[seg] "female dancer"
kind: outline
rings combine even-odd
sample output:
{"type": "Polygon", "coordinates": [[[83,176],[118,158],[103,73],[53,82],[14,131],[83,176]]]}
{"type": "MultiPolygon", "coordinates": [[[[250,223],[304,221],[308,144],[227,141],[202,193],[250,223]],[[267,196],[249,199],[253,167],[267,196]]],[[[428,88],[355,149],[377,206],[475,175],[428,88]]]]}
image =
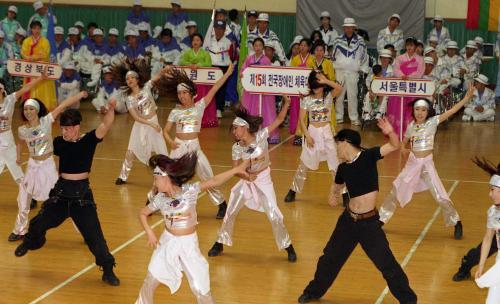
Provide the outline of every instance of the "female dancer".
{"type": "MultiPolygon", "coordinates": [[[[196,152],[198,160],[196,170],[198,177],[203,181],[210,179],[213,175],[213,171],[207,158],[201,149],[198,138],[201,126],[201,122],[204,111],[214,98],[216,93],[230,76],[234,68],[232,62],[223,77],[217,81],[203,98],[197,102],[194,101],[197,95],[196,86],[183,71],[172,69],[170,70],[165,82],[163,90],[166,92],[176,90],[178,99],[180,106],[171,110],[164,128],[163,134],[171,149],[170,158],[178,158],[189,152],[196,152]],[[174,125],[176,133],[175,140],[171,138],[169,133],[174,125]]],[[[226,213],[227,205],[224,196],[220,190],[216,188],[209,188],[208,192],[211,199],[214,204],[220,206],[216,218],[221,220],[226,213]]]]}
{"type": "Polygon", "coordinates": [[[153,304],[154,292],[160,283],[167,285],[173,294],[177,291],[182,281],[182,271],[186,275],[192,291],[196,297],[199,304],[209,304],[214,303],[210,290],[209,266],[205,258],[200,252],[196,230],[197,220],[196,206],[199,193],[207,189],[219,186],[226,182],[234,175],[248,176],[246,169],[250,162],[244,162],[234,168],[202,182],[188,183],[192,178],[198,165],[196,152],[190,152],[177,159],[173,159],[163,155],[153,156],[150,161],[150,166],[154,169],[155,185],[159,192],[151,203],[142,209],[139,216],[142,225],[148,236],[148,245],[155,248],[148,267],[148,272],[135,304],[153,304]],[[165,221],[165,229],[159,241],[147,221],[147,216],[160,209],[165,221]]]}
{"type": "Polygon", "coordinates": [[[413,108],[413,120],[408,127],[404,137],[402,151],[407,152],[405,146],[410,142],[411,152],[404,168],[393,183],[393,188],[390,193],[385,199],[380,209],[380,221],[387,223],[394,213],[396,208],[396,202],[399,202],[402,208],[407,205],[412,197],[413,193],[423,191],[428,189],[431,193],[433,197],[443,210],[443,215],[446,226],[455,226],[454,235],[455,239],[461,239],[463,233],[460,218],[438,175],[434,165],[433,158],[434,137],[437,130],[437,126],[457,112],[473,97],[474,88],[468,90],[464,98],[451,109],[440,115],[434,116],[432,102],[426,99],[417,99],[411,105],[413,108]]]}
{"type": "MultiPolygon", "coordinates": [[[[244,90],[243,92],[242,105],[247,110],[250,115],[259,116],[263,117],[263,128],[268,126],[276,119],[276,113],[275,96],[271,95],[257,94],[251,94],[244,90]]],[[[241,73],[243,73],[246,68],[252,65],[258,65],[271,66],[272,64],[269,58],[264,53],[264,40],[258,36],[252,43],[255,53],[248,56],[245,60],[241,68],[241,73]]],[[[279,143],[280,139],[278,129],[275,129],[269,136],[269,143],[279,143]]]]}
{"type": "Polygon", "coordinates": [[[52,125],[59,115],[64,109],[77,103],[83,98],[87,98],[87,92],[83,91],[69,97],[58,105],[54,110],[47,114],[47,110],[44,104],[40,100],[31,98],[24,101],[22,105],[23,110],[21,114],[23,120],[27,123],[18,128],[18,135],[20,140],[17,144],[17,163],[21,165],[21,153],[24,142],[29,149],[29,158],[25,176],[19,186],[19,193],[17,198],[19,211],[16,220],[15,226],[12,233],[8,236],[8,241],[17,241],[23,239],[28,229],[30,205],[31,200],[44,201],[49,198],[49,193],[57,181],[59,177],[53,157],[52,125]]]}
{"type": "Polygon", "coordinates": [[[317,170],[318,166],[321,161],[327,161],[329,169],[334,177],[337,169],[338,163],[336,149],[330,124],[333,118],[334,109],[332,112],[333,101],[342,91],[342,86],[328,79],[323,73],[314,70],[309,74],[308,82],[310,91],[308,96],[302,98],[299,118],[300,126],[305,137],[305,141],[302,145],[302,152],[300,158],[300,163],[295,174],[291,187],[285,198],[285,202],[294,202],[296,192],[301,193],[306,179],[307,169],[313,170],[317,170]],[[306,127],[307,113],[309,116],[309,127],[306,127]]]}
{"type": "Polygon", "coordinates": [[[156,112],[157,108],[152,92],[153,89],[158,90],[161,95],[163,86],[162,81],[167,69],[161,70],[153,79],[149,80],[150,70],[144,60],[136,60],[132,62],[122,62],[118,65],[113,67],[113,76],[125,89],[125,94],[127,97],[127,107],[130,114],[135,120],[131,133],[128,146],[119,176],[114,183],[117,185],[125,184],[129,176],[133,164],[134,156],[146,165],[153,152],[157,154],[168,154],[165,141],[162,135],[156,112]]]}
{"type": "Polygon", "coordinates": [[[286,249],[288,256],[288,261],[295,262],[297,257],[293,247],[287,230],[283,222],[283,216],[277,205],[275,192],[270,173],[270,163],[267,139],[270,133],[282,123],[286,115],[290,102],[290,97],[284,97],[284,104],[276,120],[268,128],[259,129],[263,118],[249,115],[243,107],[236,111],[236,117],[232,124],[232,132],[237,141],[232,148],[233,166],[238,166],[244,159],[250,159],[249,177],[241,176],[240,180],[231,190],[229,202],[229,207],[219,231],[217,240],[208,253],[209,256],[216,256],[221,254],[223,250],[223,244],[232,246],[232,237],[235,220],[244,205],[253,210],[265,212],[271,224],[276,243],[279,249],[286,249]]]}
{"type": "Polygon", "coordinates": [[[495,167],[490,164],[486,161],[483,162],[476,159],[476,164],[484,170],[492,175],[490,182],[490,190],[489,195],[494,204],[490,207],[487,213],[488,217],[487,222],[487,229],[483,239],[481,250],[481,255],[479,265],[475,275],[476,284],[481,288],[488,287],[489,289],[486,304],[500,304],[500,253],[497,253],[496,263],[486,272],[484,272],[484,266],[489,253],[492,242],[496,235],[497,248],[499,247],[500,241],[500,163],[495,167]]]}

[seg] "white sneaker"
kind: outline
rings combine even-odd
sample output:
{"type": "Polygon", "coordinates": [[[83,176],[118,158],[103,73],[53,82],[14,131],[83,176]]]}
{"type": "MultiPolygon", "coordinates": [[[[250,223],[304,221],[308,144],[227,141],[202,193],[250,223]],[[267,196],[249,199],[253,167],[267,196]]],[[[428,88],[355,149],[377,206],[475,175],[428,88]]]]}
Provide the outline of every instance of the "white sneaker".
{"type": "Polygon", "coordinates": [[[217,110],[217,118],[222,118],[222,114],[220,110],[217,110]]]}
{"type": "Polygon", "coordinates": [[[462,117],[462,121],[469,122],[471,119],[472,118],[468,115],[464,114],[462,117]]]}
{"type": "Polygon", "coordinates": [[[351,121],[351,124],[355,126],[360,126],[361,124],[362,123],[358,120],[353,120],[355,121],[351,121]]]}

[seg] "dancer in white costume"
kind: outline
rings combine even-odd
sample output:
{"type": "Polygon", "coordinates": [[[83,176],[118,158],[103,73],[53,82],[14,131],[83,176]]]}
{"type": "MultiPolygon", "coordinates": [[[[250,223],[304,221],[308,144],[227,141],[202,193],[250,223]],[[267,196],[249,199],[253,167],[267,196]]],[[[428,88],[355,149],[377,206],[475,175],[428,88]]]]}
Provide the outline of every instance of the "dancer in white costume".
{"type": "Polygon", "coordinates": [[[238,166],[243,160],[250,159],[249,177],[241,176],[240,180],[231,190],[227,211],[218,234],[217,240],[208,253],[209,256],[216,256],[222,254],[224,244],[231,247],[233,231],[236,218],[243,206],[266,214],[271,224],[276,243],[279,250],[286,249],[289,262],[295,262],[297,258],[287,230],[284,224],[284,218],[277,204],[274,187],[271,176],[268,142],[269,134],[282,123],[287,113],[290,103],[289,96],[284,96],[283,108],[277,117],[267,128],[259,129],[263,121],[262,117],[249,115],[244,108],[238,109],[232,125],[232,132],[237,141],[232,148],[232,154],[233,166],[238,166]]]}
{"type": "MultiPolygon", "coordinates": [[[[213,177],[213,171],[207,158],[201,149],[198,138],[199,133],[201,130],[201,123],[205,108],[209,105],[216,93],[231,75],[234,68],[232,62],[228,68],[223,77],[217,81],[203,98],[196,102],[194,101],[197,93],[195,85],[183,71],[175,69],[171,69],[168,75],[164,88],[175,92],[178,99],[179,105],[170,111],[163,133],[165,138],[171,149],[170,158],[177,158],[189,152],[195,152],[198,159],[196,173],[202,182],[213,177]],[[175,137],[173,140],[169,133],[175,125],[175,137]]],[[[227,206],[223,193],[217,188],[209,188],[207,191],[213,203],[219,207],[216,217],[218,219],[224,218],[227,206]]]]}
{"type": "Polygon", "coordinates": [[[14,241],[21,240],[27,232],[29,219],[30,203],[33,199],[37,201],[46,201],[49,197],[49,193],[57,181],[59,176],[53,157],[53,152],[52,125],[59,115],[63,110],[76,104],[83,98],[87,98],[87,92],[84,91],[69,97],[58,105],[55,109],[48,113],[46,108],[40,100],[31,98],[24,101],[22,105],[22,118],[26,123],[18,128],[18,135],[20,140],[17,144],[17,162],[19,165],[22,161],[21,154],[23,145],[26,145],[29,151],[29,158],[25,176],[19,186],[19,193],[17,198],[19,211],[16,220],[15,226],[8,238],[9,241],[14,241]]]}
{"type": "Polygon", "coordinates": [[[190,182],[198,166],[197,152],[193,151],[175,159],[162,155],[153,156],[150,161],[150,166],[154,168],[155,185],[159,192],[148,206],[144,207],[140,213],[140,221],[148,237],[148,245],[155,248],[148,267],[148,272],[136,302],[138,304],[153,304],[154,292],[161,282],[170,288],[171,293],[175,293],[179,289],[182,279],[182,271],[186,275],[192,291],[196,298],[198,304],[208,304],[215,303],[210,291],[209,264],[200,252],[196,230],[197,220],[196,208],[198,196],[202,191],[221,185],[235,175],[249,177],[246,169],[250,162],[243,162],[234,168],[202,182],[190,182]],[[165,228],[159,240],[147,222],[147,218],[151,213],[160,210],[165,219],[165,228]]]}
{"type": "Polygon", "coordinates": [[[496,263],[488,271],[484,272],[484,266],[489,253],[492,242],[496,234],[497,249],[500,245],[500,163],[498,163],[496,167],[487,161],[485,160],[482,161],[476,158],[474,162],[484,170],[492,175],[489,183],[490,185],[490,190],[489,195],[493,202],[493,205],[488,209],[487,228],[482,244],[481,251],[481,255],[479,265],[475,275],[475,281],[480,288],[488,287],[489,289],[485,304],[500,304],[500,253],[497,253],[496,263]]]}
{"type": "Polygon", "coordinates": [[[443,210],[443,215],[446,226],[455,226],[454,235],[455,239],[461,239],[463,233],[460,218],[437,173],[433,160],[433,154],[435,134],[440,123],[446,120],[461,109],[464,105],[470,101],[473,95],[473,87],[471,86],[462,100],[449,110],[439,115],[435,115],[432,106],[432,102],[426,99],[418,99],[412,102],[413,111],[412,114],[414,119],[409,125],[406,131],[401,150],[410,153],[406,165],[393,183],[393,188],[390,193],[385,199],[380,209],[380,221],[384,223],[388,222],[395,212],[397,202],[403,207],[410,202],[413,194],[426,190],[430,191],[433,197],[443,210]],[[411,152],[404,148],[410,143],[411,152]]]}

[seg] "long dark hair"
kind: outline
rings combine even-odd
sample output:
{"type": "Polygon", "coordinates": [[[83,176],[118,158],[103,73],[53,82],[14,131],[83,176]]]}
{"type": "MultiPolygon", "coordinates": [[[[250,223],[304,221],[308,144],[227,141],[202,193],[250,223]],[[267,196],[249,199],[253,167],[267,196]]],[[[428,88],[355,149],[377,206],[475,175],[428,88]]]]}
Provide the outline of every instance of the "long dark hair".
{"type": "Polygon", "coordinates": [[[435,110],[434,110],[432,102],[429,99],[425,98],[418,98],[414,100],[407,106],[410,106],[411,108],[411,114],[414,120],[416,120],[414,112],[414,105],[417,101],[422,100],[426,101],[428,105],[428,110],[427,115],[425,119],[426,120],[434,116],[435,116],[435,110]]]}
{"type": "MultiPolygon", "coordinates": [[[[249,124],[249,131],[250,133],[254,133],[258,131],[263,121],[263,118],[259,116],[254,116],[249,114],[247,110],[243,107],[239,106],[241,107],[236,108],[234,112],[237,117],[239,117],[244,120],[249,124]]],[[[233,127],[232,125],[231,128],[233,127]]]]}
{"type": "MultiPolygon", "coordinates": [[[[39,118],[43,117],[48,114],[48,111],[46,107],[42,101],[36,98],[29,98],[36,101],[37,101],[40,107],[40,109],[37,114],[39,118]]],[[[24,106],[25,102],[29,99],[25,99],[21,104],[21,117],[23,121],[28,121],[24,114],[24,106]]]]}
{"type": "Polygon", "coordinates": [[[192,179],[195,174],[195,172],[197,161],[197,156],[195,152],[191,152],[185,154],[179,158],[173,159],[169,157],[162,154],[158,154],[153,156],[149,159],[149,166],[153,169],[158,166],[162,171],[165,171],[170,179],[175,185],[180,186],[192,179]]]}
{"type": "Polygon", "coordinates": [[[326,97],[331,90],[331,87],[323,84],[320,84],[317,80],[316,76],[320,73],[324,75],[325,74],[320,71],[316,70],[312,70],[309,75],[308,80],[309,92],[307,96],[313,95],[314,94],[313,90],[318,88],[323,87],[323,98],[326,97]]]}
{"type": "Polygon", "coordinates": [[[128,71],[135,71],[138,75],[138,84],[139,88],[143,88],[146,82],[150,80],[151,72],[150,64],[144,59],[138,59],[132,60],[126,59],[116,64],[112,65],[112,71],[113,77],[119,84],[122,90],[124,90],[127,95],[131,94],[131,89],[127,85],[126,79],[126,75],[128,71]]]}
{"type": "Polygon", "coordinates": [[[500,164],[499,162],[496,166],[490,161],[489,161],[485,158],[480,159],[476,155],[472,160],[476,165],[492,176],[493,175],[500,175],[500,164]]]}
{"type": "Polygon", "coordinates": [[[195,84],[183,70],[172,68],[166,75],[161,77],[156,81],[155,86],[161,96],[170,96],[176,99],[179,103],[177,96],[177,86],[182,83],[186,85],[189,92],[193,97],[197,94],[197,92],[195,84]]]}

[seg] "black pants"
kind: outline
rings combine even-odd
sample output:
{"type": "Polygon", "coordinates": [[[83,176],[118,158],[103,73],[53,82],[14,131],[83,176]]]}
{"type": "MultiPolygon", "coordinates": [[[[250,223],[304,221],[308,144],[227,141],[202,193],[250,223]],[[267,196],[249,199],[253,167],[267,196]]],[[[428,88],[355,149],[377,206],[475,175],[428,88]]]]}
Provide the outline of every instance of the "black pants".
{"type": "MultiPolygon", "coordinates": [[[[461,271],[463,267],[464,272],[465,271],[469,271],[475,266],[479,264],[481,252],[482,242],[478,244],[478,246],[469,250],[467,254],[463,257],[461,267],[461,271]]],[[[488,257],[489,257],[497,252],[498,252],[496,237],[497,236],[493,235],[493,238],[489,253],[488,252],[488,257]]]]}
{"type": "Polygon", "coordinates": [[[96,210],[96,206],[93,197],[88,180],[72,181],[60,178],[49,194],[49,199],[44,202],[40,211],[30,222],[28,232],[23,241],[26,246],[31,250],[40,249],[45,243],[47,230],[57,227],[61,224],[69,217],[73,220],[83,237],[90,250],[95,257],[95,263],[100,266],[113,265],[115,261],[108,248],[102,231],[96,210]]]}
{"type": "Polygon", "coordinates": [[[402,303],[415,303],[417,299],[416,295],[409,285],[408,279],[403,270],[394,257],[384,232],[381,228],[378,215],[369,218],[364,220],[355,221],[345,210],[337,221],[337,224],[324,250],[324,254],[319,258],[316,271],[314,278],[305,289],[304,292],[316,298],[322,297],[333,283],[341,269],[359,242],[365,252],[382,274],[392,294],[402,303]]]}
{"type": "MultiPolygon", "coordinates": [[[[225,98],[226,94],[227,86],[228,81],[226,81],[216,93],[215,97],[217,110],[219,110],[222,112],[224,111],[225,103],[225,98]]],[[[228,70],[228,66],[213,66],[221,69],[223,74],[228,70]]]]}

